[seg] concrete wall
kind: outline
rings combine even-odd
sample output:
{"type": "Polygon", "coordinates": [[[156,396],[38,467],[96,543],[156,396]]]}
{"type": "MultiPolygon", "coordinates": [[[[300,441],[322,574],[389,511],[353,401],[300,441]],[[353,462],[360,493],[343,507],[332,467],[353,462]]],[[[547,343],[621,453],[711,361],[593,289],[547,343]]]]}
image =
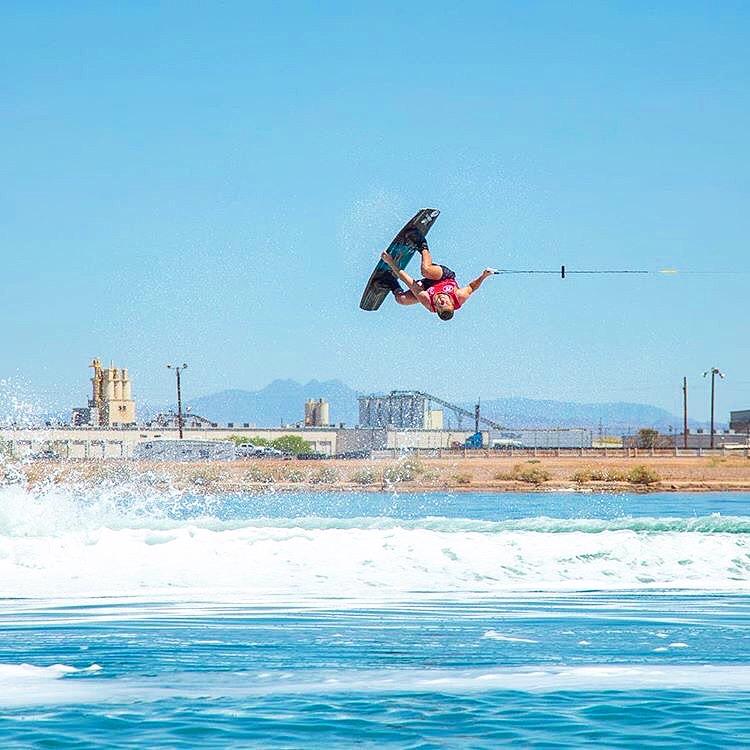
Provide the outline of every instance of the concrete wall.
{"type": "MultiPolygon", "coordinates": [[[[32,429],[0,430],[0,440],[10,444],[12,453],[17,456],[25,456],[47,449],[53,450],[63,457],[78,458],[132,457],[135,444],[141,441],[163,438],[178,439],[178,430],[174,428],[139,429],[71,428],[38,428],[32,429]]],[[[298,435],[311,444],[313,451],[332,455],[337,452],[337,429],[293,429],[281,428],[265,429],[216,427],[218,428],[183,429],[184,439],[205,440],[227,440],[233,435],[264,438],[270,440],[287,435],[298,435]]]]}
{"type": "Polygon", "coordinates": [[[133,457],[137,459],[175,461],[220,460],[235,460],[235,445],[232,441],[176,439],[158,439],[156,440],[143,440],[135,444],[133,457]]]}
{"type": "Polygon", "coordinates": [[[130,458],[135,442],[118,439],[102,439],[98,438],[78,439],[50,439],[43,435],[11,438],[0,437],[3,443],[11,455],[18,458],[43,457],[45,451],[50,452],[50,457],[57,457],[68,459],[90,459],[130,458]]]}
{"type": "MultiPolygon", "coordinates": [[[[473,430],[464,431],[422,430],[388,430],[386,448],[399,450],[412,448],[425,449],[451,448],[455,444],[462,446],[466,439],[474,434],[473,430]]],[[[483,441],[486,446],[489,440],[489,435],[485,432],[483,436],[483,441]]]]}
{"type": "MultiPolygon", "coordinates": [[[[310,443],[312,451],[329,455],[366,450],[444,449],[463,445],[466,439],[473,434],[472,430],[389,429],[287,428],[210,427],[206,428],[183,428],[184,440],[228,440],[233,436],[259,437],[270,441],[286,435],[296,435],[310,443]]],[[[34,429],[0,430],[0,440],[11,444],[14,455],[25,456],[47,449],[53,450],[62,457],[79,458],[132,458],[137,442],[162,439],[178,440],[178,430],[174,428],[130,428],[116,429],[94,428],[39,428],[34,429]]],[[[582,445],[577,435],[572,447],[590,447],[590,440],[582,445]]],[[[491,445],[489,432],[482,432],[484,446],[491,445]]],[[[558,447],[570,447],[563,440],[558,447]]],[[[545,447],[544,442],[539,442],[539,447],[545,447]]]]}
{"type": "Polygon", "coordinates": [[[344,453],[353,451],[374,450],[378,450],[384,448],[387,443],[387,432],[383,429],[377,429],[357,428],[355,429],[341,429],[337,431],[337,453],[344,453]]]}

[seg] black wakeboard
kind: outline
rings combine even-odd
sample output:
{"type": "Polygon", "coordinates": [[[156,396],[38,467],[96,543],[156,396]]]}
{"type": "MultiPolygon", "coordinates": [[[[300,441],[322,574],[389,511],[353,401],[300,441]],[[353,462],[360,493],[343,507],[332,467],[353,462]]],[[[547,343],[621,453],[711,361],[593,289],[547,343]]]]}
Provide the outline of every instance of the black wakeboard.
{"type": "MultiPolygon", "coordinates": [[[[388,252],[394,259],[401,270],[406,267],[417,250],[420,237],[425,237],[440,213],[438,209],[422,209],[415,214],[396,236],[388,247],[388,252]]],[[[360,309],[368,311],[374,311],[378,309],[390,292],[390,287],[382,282],[384,278],[393,277],[393,273],[381,258],[377,264],[366,285],[360,303],[360,309]]]]}

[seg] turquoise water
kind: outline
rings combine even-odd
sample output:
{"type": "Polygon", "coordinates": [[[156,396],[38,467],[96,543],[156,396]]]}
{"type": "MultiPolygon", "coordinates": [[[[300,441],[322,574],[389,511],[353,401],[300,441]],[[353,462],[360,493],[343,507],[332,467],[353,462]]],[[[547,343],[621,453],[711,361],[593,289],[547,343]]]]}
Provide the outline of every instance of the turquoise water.
{"type": "Polygon", "coordinates": [[[412,747],[713,747],[750,745],[750,494],[601,495],[576,493],[512,494],[326,494],[206,496],[114,483],[95,489],[49,487],[32,493],[18,486],[0,488],[0,738],[3,747],[412,747]]]}

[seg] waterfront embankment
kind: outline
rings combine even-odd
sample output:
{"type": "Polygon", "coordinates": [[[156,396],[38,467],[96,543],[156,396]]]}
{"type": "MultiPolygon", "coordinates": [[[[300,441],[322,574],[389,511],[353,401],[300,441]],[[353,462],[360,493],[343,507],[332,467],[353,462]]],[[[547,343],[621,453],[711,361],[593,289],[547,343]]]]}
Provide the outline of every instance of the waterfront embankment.
{"type": "Polygon", "coordinates": [[[25,482],[32,486],[48,483],[134,482],[156,486],[167,485],[178,490],[210,493],[306,489],[324,490],[401,491],[544,491],[570,489],[605,491],[750,491],[750,460],[743,455],[700,457],[653,456],[617,457],[561,456],[532,458],[494,456],[427,458],[408,456],[402,459],[358,460],[240,460],[228,462],[165,462],[96,460],[12,462],[0,470],[0,480],[25,482]]]}

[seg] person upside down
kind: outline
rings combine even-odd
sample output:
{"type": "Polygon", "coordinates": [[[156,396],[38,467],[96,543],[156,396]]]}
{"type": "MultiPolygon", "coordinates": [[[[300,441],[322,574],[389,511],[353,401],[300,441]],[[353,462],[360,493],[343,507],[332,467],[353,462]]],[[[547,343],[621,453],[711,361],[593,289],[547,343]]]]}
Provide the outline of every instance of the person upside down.
{"type": "Polygon", "coordinates": [[[485,279],[498,272],[491,268],[486,268],[481,275],[464,287],[459,286],[454,271],[447,267],[433,262],[426,240],[420,233],[416,243],[421,256],[421,269],[422,279],[416,281],[404,270],[399,268],[392,256],[386,251],[381,254],[381,259],[391,268],[392,274],[384,272],[381,283],[393,292],[396,302],[401,305],[413,305],[419,303],[432,313],[436,313],[441,320],[450,320],[454,315],[455,311],[461,308],[472,294],[478,290],[485,279]],[[400,279],[409,289],[405,291],[400,285],[400,279]]]}

